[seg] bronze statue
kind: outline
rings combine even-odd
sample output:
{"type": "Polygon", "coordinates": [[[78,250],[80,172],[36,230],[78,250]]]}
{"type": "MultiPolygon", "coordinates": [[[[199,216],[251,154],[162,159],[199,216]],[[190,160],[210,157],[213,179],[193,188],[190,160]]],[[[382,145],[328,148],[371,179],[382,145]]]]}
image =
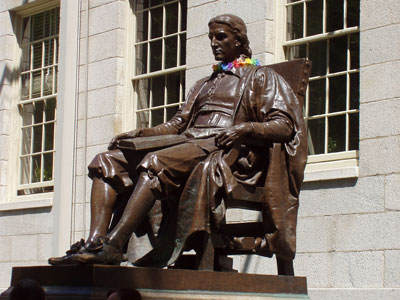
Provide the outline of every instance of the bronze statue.
{"type": "MultiPolygon", "coordinates": [[[[64,257],[49,258],[49,264],[99,263],[104,264],[119,264],[122,260],[125,246],[132,233],[151,232],[154,219],[148,214],[156,204],[162,207],[162,219],[154,249],[136,263],[140,265],[161,266],[171,265],[177,260],[184,250],[196,248],[225,221],[225,201],[236,184],[241,183],[251,187],[261,183],[265,190],[265,196],[262,200],[263,213],[269,213],[273,230],[266,238],[269,249],[279,257],[293,259],[295,251],[295,240],[299,190],[302,181],[306,158],[306,136],[301,105],[293,91],[282,77],[269,68],[258,66],[256,61],[252,60],[246,26],[242,19],[234,15],[224,14],[211,19],[208,25],[211,47],[216,60],[220,61],[211,75],[198,81],[189,92],[185,102],[170,121],[152,128],[137,129],[117,136],[112,140],[106,152],[97,155],[89,165],[89,175],[93,180],[91,199],[91,220],[89,237],[74,244],[64,257]],[[251,145],[241,146],[238,160],[232,165],[228,164],[225,158],[230,149],[245,139],[251,140],[263,146],[251,145]]],[[[223,236],[213,242],[220,243],[230,243],[223,236]]]]}

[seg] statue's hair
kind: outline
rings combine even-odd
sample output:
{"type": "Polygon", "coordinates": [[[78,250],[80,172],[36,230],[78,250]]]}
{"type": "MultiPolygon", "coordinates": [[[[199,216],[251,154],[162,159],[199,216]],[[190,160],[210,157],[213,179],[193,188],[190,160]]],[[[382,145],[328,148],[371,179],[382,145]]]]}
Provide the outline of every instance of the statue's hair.
{"type": "Polygon", "coordinates": [[[243,20],[239,17],[231,14],[223,14],[215,17],[210,20],[208,24],[209,28],[213,23],[223,24],[229,26],[234,34],[236,39],[240,42],[240,54],[243,54],[251,59],[252,51],[249,45],[249,42],[247,34],[247,29],[246,25],[243,20]]]}

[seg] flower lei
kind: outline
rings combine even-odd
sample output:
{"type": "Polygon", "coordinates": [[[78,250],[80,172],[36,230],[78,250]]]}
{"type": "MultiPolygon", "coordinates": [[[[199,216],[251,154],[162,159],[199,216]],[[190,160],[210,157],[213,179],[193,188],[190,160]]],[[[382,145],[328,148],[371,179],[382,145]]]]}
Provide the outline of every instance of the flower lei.
{"type": "Polygon", "coordinates": [[[258,59],[243,58],[241,57],[239,58],[234,60],[233,62],[225,63],[220,62],[220,63],[213,65],[213,67],[212,67],[214,72],[229,71],[230,71],[234,68],[233,67],[237,68],[241,66],[250,65],[260,66],[260,63],[258,59]]]}

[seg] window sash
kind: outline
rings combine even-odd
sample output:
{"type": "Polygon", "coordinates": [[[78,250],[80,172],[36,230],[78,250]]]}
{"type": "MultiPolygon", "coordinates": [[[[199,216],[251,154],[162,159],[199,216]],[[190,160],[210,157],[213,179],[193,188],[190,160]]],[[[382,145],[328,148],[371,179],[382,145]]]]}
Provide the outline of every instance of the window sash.
{"type": "Polygon", "coordinates": [[[135,106],[134,117],[137,128],[152,127],[166,121],[172,117],[184,100],[185,91],[186,49],[186,16],[187,0],[173,0],[151,6],[147,1],[134,1],[133,9],[135,29],[133,47],[133,57],[134,57],[132,82],[134,91],[135,106]],[[175,10],[177,14],[175,19],[171,16],[171,10],[175,10]],[[157,59],[152,58],[152,51],[156,51],[157,59]],[[157,15],[158,19],[151,19],[157,15]]]}
{"type": "Polygon", "coordinates": [[[56,118],[57,93],[59,19],[59,8],[55,7],[23,18],[20,42],[22,52],[20,78],[20,99],[17,105],[21,121],[20,129],[21,133],[18,166],[19,171],[17,189],[17,196],[47,193],[53,192],[54,180],[54,165],[56,118]]]}
{"type": "MultiPolygon", "coordinates": [[[[334,157],[341,157],[340,153],[349,153],[353,158],[358,155],[358,140],[356,148],[350,140],[351,131],[354,129],[349,126],[353,123],[359,123],[352,120],[358,118],[359,110],[359,104],[355,107],[351,104],[355,97],[352,93],[351,84],[356,86],[359,81],[359,62],[355,67],[351,65],[350,38],[359,33],[359,26],[348,26],[348,14],[347,5],[351,0],[343,0],[342,15],[342,28],[336,28],[332,31],[328,31],[327,13],[328,0],[324,0],[312,3],[312,0],[302,0],[296,1],[286,0],[285,6],[286,10],[286,27],[292,26],[293,22],[289,23],[290,13],[294,13],[294,8],[297,8],[297,13],[301,22],[296,23],[297,27],[291,29],[292,33],[297,31],[297,36],[290,36],[290,30],[285,30],[288,34],[283,45],[287,59],[295,58],[297,49],[297,57],[303,57],[310,58],[310,45],[315,45],[319,42],[326,43],[325,53],[326,57],[324,72],[319,74],[311,74],[310,82],[305,101],[305,119],[309,129],[308,133],[309,137],[309,150],[310,158],[315,158],[312,162],[325,161],[334,157]],[[340,37],[347,38],[345,68],[338,70],[330,70],[330,44],[340,37]],[[322,3],[321,25],[320,32],[316,32],[312,35],[308,35],[307,30],[310,15],[308,15],[308,5],[318,4],[322,3]],[[311,112],[310,105],[310,91],[313,85],[322,82],[320,89],[322,91],[325,101],[323,110],[317,113],[311,112]],[[344,135],[344,148],[342,144],[339,149],[335,150],[335,143],[330,136],[330,129],[334,133],[334,127],[330,128],[330,122],[334,123],[335,118],[344,120],[346,126],[342,132],[344,135]],[[345,85],[344,95],[345,99],[343,107],[337,110],[330,110],[334,105],[335,101],[329,97],[334,95],[334,89],[333,82],[344,79],[345,85]],[[313,149],[312,128],[324,126],[324,131],[319,133],[319,138],[323,137],[323,152],[320,148],[317,154],[313,149]],[[314,123],[319,121],[324,125],[313,126],[309,123],[314,123]],[[354,82],[350,81],[352,77],[354,82]],[[299,55],[300,51],[303,55],[299,55]],[[358,81],[354,79],[358,77],[358,81]]],[[[358,136],[358,124],[355,130],[358,136]]],[[[358,100],[359,103],[359,91],[358,94],[358,100]]]]}

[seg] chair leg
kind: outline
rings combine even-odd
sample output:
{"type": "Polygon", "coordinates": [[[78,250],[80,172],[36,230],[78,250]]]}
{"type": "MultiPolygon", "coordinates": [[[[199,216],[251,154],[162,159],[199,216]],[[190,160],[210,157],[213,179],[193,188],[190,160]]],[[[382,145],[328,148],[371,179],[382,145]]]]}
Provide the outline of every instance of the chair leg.
{"type": "Polygon", "coordinates": [[[209,271],[213,271],[214,269],[214,260],[215,252],[214,247],[212,243],[211,238],[207,238],[207,242],[205,243],[204,247],[201,252],[203,252],[198,254],[199,259],[198,266],[198,270],[209,271]]]}
{"type": "Polygon", "coordinates": [[[282,259],[277,257],[276,259],[277,261],[278,275],[293,276],[294,276],[293,260],[288,260],[282,259]]]}

